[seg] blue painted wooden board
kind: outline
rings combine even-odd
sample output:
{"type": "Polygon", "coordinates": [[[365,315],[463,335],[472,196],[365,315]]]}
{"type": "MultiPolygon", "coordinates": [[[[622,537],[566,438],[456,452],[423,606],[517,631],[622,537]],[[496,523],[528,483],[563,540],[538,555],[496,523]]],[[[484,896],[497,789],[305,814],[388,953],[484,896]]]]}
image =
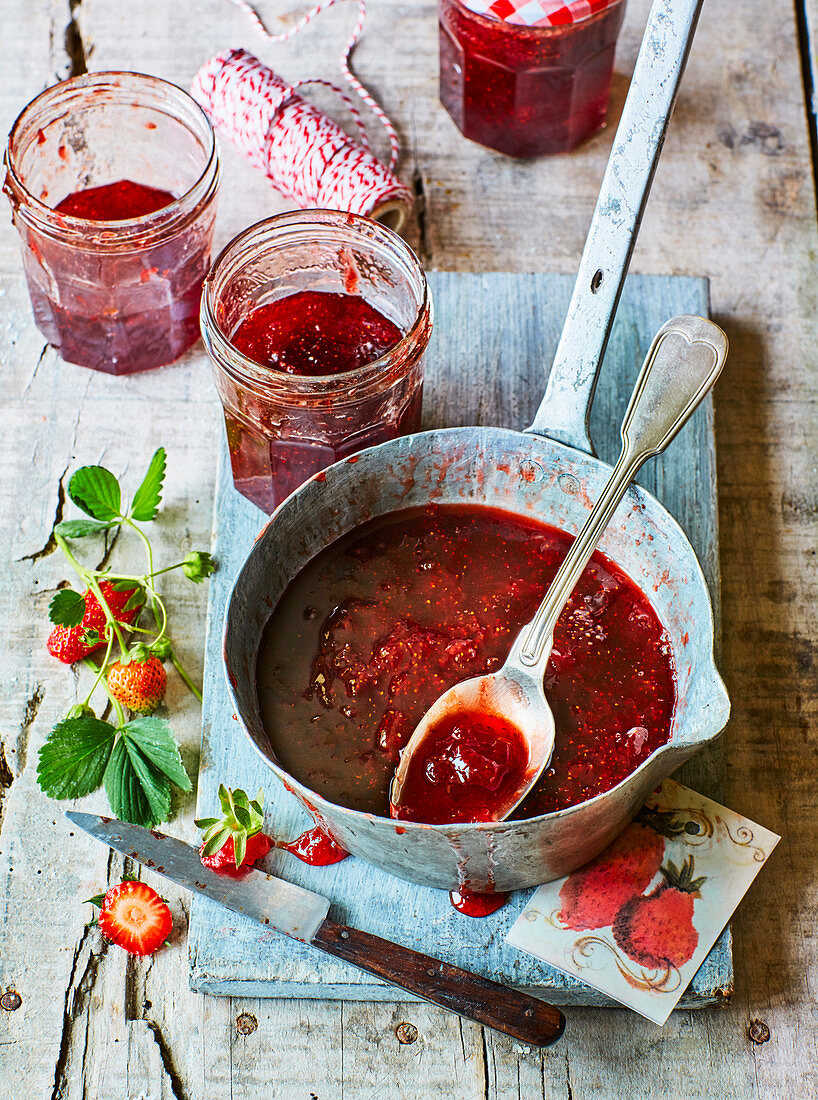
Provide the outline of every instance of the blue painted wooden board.
{"type": "MultiPolygon", "coordinates": [[[[426,368],[423,427],[478,424],[526,427],[539,403],[572,288],[573,277],[556,275],[430,273],[436,320],[426,368]]],[[[562,1004],[611,1004],[602,994],[503,943],[505,934],[532,891],[519,892],[500,913],[478,920],[463,917],[450,906],[446,893],[413,886],[353,858],[329,868],[309,868],[288,853],[275,851],[264,868],[330,897],[332,917],[562,1004]]],[[[226,454],[217,477],[213,549],[220,566],[210,585],[198,809],[203,817],[214,810],[219,781],[251,791],[266,788],[268,833],[291,839],[310,824],[304,812],[264,766],[234,718],[220,655],[224,614],[232,584],[266,516],[233,490],[226,454]]],[[[200,897],[193,898],[189,935],[190,983],[193,989],[210,994],[368,1000],[405,1000],[400,991],[321,953],[263,928],[200,897]]],[[[611,461],[618,449],[618,427],[636,374],[656,329],[675,313],[708,314],[708,283],[698,278],[630,276],[605,361],[591,421],[599,455],[611,461]]],[[[702,563],[718,611],[718,545],[712,405],[708,401],[684,430],[668,453],[645,469],[639,480],[660,498],[685,528],[702,563]]],[[[680,1002],[691,1008],[721,1002],[732,992],[731,938],[727,927],[680,1002]]],[[[717,744],[688,763],[677,778],[714,798],[720,798],[721,750],[717,744]]]]}

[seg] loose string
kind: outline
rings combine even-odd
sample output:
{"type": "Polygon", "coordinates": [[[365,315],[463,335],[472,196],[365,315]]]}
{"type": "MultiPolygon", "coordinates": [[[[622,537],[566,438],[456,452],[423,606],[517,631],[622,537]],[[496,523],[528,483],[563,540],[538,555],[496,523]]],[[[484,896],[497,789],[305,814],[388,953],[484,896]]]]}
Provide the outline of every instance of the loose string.
{"type": "MultiPolygon", "coordinates": [[[[400,143],[396,129],[390,118],[368,90],[351,70],[351,56],[360,39],[367,16],[366,0],[358,0],[358,17],[351,35],[346,44],[341,64],[342,74],[348,85],[379,121],[386,132],[391,150],[389,167],[394,173],[400,154],[400,143]]],[[[344,0],[322,0],[303,15],[292,27],[278,34],[271,33],[255,9],[245,0],[230,0],[233,4],[248,16],[266,40],[273,44],[283,43],[293,37],[306,27],[318,15],[344,0]]],[[[317,85],[326,87],[336,93],[348,108],[359,133],[362,145],[367,152],[372,152],[364,121],[353,99],[339,86],[327,80],[316,78],[299,80],[288,87],[292,91],[306,85],[317,85]]]]}

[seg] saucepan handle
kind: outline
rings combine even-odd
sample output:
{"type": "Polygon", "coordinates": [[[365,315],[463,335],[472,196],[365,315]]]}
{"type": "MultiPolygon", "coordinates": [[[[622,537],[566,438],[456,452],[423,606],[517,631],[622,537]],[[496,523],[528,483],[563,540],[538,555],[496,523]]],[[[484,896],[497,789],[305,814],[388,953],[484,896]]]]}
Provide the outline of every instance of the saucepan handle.
{"type": "Polygon", "coordinates": [[[599,370],[671,114],[699,16],[702,0],[653,0],[629,90],[595,208],[566,319],[550,373],[544,398],[528,431],[553,438],[593,455],[594,451],[589,432],[589,418],[599,370]]]}
{"type": "Polygon", "coordinates": [[[314,946],[409,992],[420,998],[448,1009],[465,1018],[502,1032],[528,1045],[543,1047],[559,1039],[564,1029],[565,1019],[558,1009],[540,1000],[508,988],[488,979],[368,933],[341,925],[326,919],[310,943],[314,946]]]}

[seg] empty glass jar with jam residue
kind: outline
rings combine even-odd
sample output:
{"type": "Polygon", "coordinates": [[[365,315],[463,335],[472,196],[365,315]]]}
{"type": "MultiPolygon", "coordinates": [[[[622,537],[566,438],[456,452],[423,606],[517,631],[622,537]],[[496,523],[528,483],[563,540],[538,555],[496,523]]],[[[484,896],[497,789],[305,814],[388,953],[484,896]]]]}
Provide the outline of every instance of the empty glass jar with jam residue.
{"type": "Polygon", "coordinates": [[[625,0],[501,0],[439,0],[440,96],[443,105],[465,137],[502,153],[521,158],[568,152],[605,124],[616,42],[625,12],[625,0]]]}
{"type": "Polygon", "coordinates": [[[424,359],[432,328],[432,305],[423,269],[411,248],[393,231],[369,218],[333,211],[309,210],[282,214],[256,224],[235,238],[215,261],[202,295],[201,324],[204,343],[213,361],[216,384],[223,406],[234,484],[242,494],[269,513],[314,473],[360,450],[417,430],[420,422],[424,359]],[[234,344],[259,317],[274,316],[268,329],[254,334],[269,353],[264,364],[245,354],[234,344]],[[380,322],[394,333],[394,344],[364,363],[359,353],[370,346],[368,332],[380,322]],[[287,367],[279,351],[288,334],[297,333],[288,347],[298,346],[287,367]],[[356,365],[353,370],[342,367],[347,351],[356,365]],[[362,310],[370,320],[360,322],[362,310]]]}
{"type": "Polygon", "coordinates": [[[214,133],[204,112],[184,90],[152,76],[122,72],[105,72],[74,77],[45,91],[25,108],[13,126],[7,147],[5,189],[11,203],[36,323],[66,361],[114,374],[127,374],[171,363],[199,338],[198,313],[203,281],[209,267],[219,173],[214,133]],[[127,199],[134,194],[156,200],[133,208],[140,212],[131,217],[127,199]],[[75,213],[56,209],[76,201],[75,213]]]}

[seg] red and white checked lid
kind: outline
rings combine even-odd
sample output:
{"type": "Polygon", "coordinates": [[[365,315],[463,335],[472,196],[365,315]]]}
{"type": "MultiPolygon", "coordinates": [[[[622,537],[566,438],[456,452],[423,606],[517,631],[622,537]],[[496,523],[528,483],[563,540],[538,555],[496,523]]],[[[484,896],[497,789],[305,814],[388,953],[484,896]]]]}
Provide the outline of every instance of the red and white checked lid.
{"type": "Polygon", "coordinates": [[[465,7],[483,16],[516,25],[531,27],[559,26],[579,22],[617,4],[621,0],[547,0],[461,0],[465,7]]]}

